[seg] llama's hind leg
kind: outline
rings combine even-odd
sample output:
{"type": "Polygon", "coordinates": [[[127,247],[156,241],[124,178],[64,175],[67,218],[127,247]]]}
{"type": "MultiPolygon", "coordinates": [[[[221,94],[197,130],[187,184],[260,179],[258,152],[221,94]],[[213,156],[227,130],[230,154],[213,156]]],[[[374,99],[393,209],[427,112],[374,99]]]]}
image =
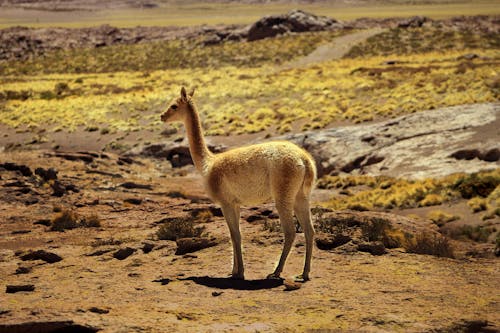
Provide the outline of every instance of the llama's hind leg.
{"type": "Polygon", "coordinates": [[[312,222],[310,210],[309,200],[306,196],[301,193],[297,195],[296,201],[294,206],[294,210],[297,218],[303,230],[305,235],[306,245],[306,252],[303,273],[295,279],[298,281],[305,281],[309,280],[309,274],[311,267],[312,252],[313,248],[314,228],[312,222]]]}
{"type": "Polygon", "coordinates": [[[242,252],[241,237],[239,225],[240,214],[240,210],[239,206],[230,204],[222,204],[221,207],[228,226],[230,232],[233,249],[233,267],[231,277],[235,279],[244,279],[244,270],[242,252]]]}
{"type": "Polygon", "coordinates": [[[278,211],[279,216],[281,225],[284,233],[284,239],[283,250],[278,264],[274,272],[267,277],[270,279],[279,279],[284,266],[292,246],[296,234],[295,227],[293,219],[293,205],[286,203],[278,203],[277,201],[276,207],[278,211]]]}

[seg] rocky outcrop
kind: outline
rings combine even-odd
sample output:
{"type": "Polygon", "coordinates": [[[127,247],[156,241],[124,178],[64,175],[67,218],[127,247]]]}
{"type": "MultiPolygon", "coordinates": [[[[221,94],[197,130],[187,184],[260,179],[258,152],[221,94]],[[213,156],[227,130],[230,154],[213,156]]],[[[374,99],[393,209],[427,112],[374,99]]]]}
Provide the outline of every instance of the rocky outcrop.
{"type": "Polygon", "coordinates": [[[340,28],[341,24],[337,21],[335,19],[324,16],[319,16],[299,10],[293,10],[286,14],[265,16],[250,26],[248,31],[247,40],[252,41],[276,36],[281,34],[293,32],[320,31],[327,30],[336,27],[340,28]]]}
{"type": "Polygon", "coordinates": [[[424,236],[430,239],[443,239],[439,233],[437,225],[429,220],[423,220],[406,217],[389,213],[377,212],[360,212],[347,210],[343,211],[331,211],[322,209],[320,212],[316,212],[316,229],[317,233],[315,240],[318,249],[323,250],[333,250],[343,252],[357,252],[355,251],[367,252],[373,255],[382,255],[388,253],[387,248],[404,248],[410,252],[415,252],[415,241],[424,236]]]}
{"type": "Polygon", "coordinates": [[[292,141],[302,146],[312,154],[318,167],[318,177],[328,174],[349,173],[398,176],[416,178],[441,176],[457,172],[472,172],[499,167],[498,156],[500,138],[494,128],[500,128],[500,103],[490,103],[450,107],[407,115],[381,122],[354,126],[338,127],[326,130],[289,135],[279,138],[292,141]]]}
{"type": "MultiPolygon", "coordinates": [[[[174,168],[182,167],[193,163],[190,153],[188,144],[182,142],[180,143],[151,144],[136,148],[135,148],[125,154],[128,156],[134,156],[149,157],[168,160],[174,168]]],[[[228,147],[221,145],[215,145],[208,143],[209,150],[215,153],[219,153],[225,151],[228,147]]]]}

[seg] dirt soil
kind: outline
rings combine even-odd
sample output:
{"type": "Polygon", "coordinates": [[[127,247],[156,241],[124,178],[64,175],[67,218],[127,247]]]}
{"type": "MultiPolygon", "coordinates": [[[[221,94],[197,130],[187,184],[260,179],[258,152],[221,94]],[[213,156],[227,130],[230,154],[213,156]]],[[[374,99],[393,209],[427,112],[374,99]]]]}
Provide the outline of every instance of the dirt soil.
{"type": "MultiPolygon", "coordinates": [[[[257,213],[253,207],[242,211],[242,228],[247,281],[235,281],[227,278],[231,268],[231,247],[225,223],[208,200],[192,167],[186,167],[186,176],[176,178],[167,162],[122,159],[110,153],[85,162],[50,156],[42,151],[4,153],[1,160],[27,166],[33,171],[38,167],[58,169],[57,181],[67,188],[62,197],[52,196],[54,180],[44,183],[39,176],[24,176],[18,171],[2,171],[0,175],[0,221],[0,284],[7,292],[7,286],[33,285],[34,290],[2,294],[0,306],[0,332],[22,332],[30,321],[39,330],[65,321],[108,332],[163,332],[167,331],[240,332],[311,332],[323,330],[357,332],[442,332],[476,326],[494,333],[500,329],[500,298],[497,291],[500,271],[499,260],[479,258],[451,259],[405,253],[403,249],[393,249],[381,257],[362,252],[342,253],[314,249],[312,280],[289,292],[284,282],[263,279],[272,271],[281,251],[282,234],[264,227],[264,219],[248,222],[257,213]],[[175,241],[158,240],[155,234],[162,222],[177,217],[188,216],[201,211],[213,211],[202,222],[207,234],[218,245],[191,253],[177,256],[175,241]],[[51,231],[47,225],[55,215],[54,208],[70,208],[82,217],[97,213],[102,225],[97,228],[77,228],[63,232],[51,231]],[[38,249],[59,255],[63,259],[52,264],[42,260],[23,260],[23,255],[38,249]],[[116,259],[117,250],[130,248],[131,255],[122,260],[116,259]],[[124,185],[132,181],[140,189],[124,185]]],[[[300,273],[305,249],[303,235],[299,234],[282,276],[288,279],[300,273]]],[[[320,197],[322,193],[314,193],[314,201],[320,197]]],[[[270,215],[268,223],[278,221],[270,215]]]]}

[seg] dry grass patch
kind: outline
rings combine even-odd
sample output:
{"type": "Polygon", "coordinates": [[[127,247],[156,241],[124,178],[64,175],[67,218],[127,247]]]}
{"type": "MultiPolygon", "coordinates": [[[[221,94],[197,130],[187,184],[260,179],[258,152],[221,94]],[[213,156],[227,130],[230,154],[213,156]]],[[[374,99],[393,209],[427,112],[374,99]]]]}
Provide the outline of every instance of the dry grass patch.
{"type": "Polygon", "coordinates": [[[83,228],[100,227],[101,223],[100,219],[98,215],[94,213],[90,215],[86,216],[81,216],[72,210],[63,208],[58,213],[52,220],[50,230],[53,231],[63,231],[82,227],[83,228]]]}
{"type": "Polygon", "coordinates": [[[205,230],[205,227],[201,226],[196,226],[194,218],[188,217],[190,218],[179,218],[169,219],[162,224],[156,233],[157,238],[161,240],[169,240],[176,241],[177,239],[191,237],[201,237],[205,230]]]}
{"type": "Polygon", "coordinates": [[[435,210],[433,211],[432,211],[427,214],[427,218],[434,222],[436,224],[440,227],[446,224],[446,223],[454,221],[460,219],[460,216],[459,216],[452,214],[439,210],[435,210]]]}

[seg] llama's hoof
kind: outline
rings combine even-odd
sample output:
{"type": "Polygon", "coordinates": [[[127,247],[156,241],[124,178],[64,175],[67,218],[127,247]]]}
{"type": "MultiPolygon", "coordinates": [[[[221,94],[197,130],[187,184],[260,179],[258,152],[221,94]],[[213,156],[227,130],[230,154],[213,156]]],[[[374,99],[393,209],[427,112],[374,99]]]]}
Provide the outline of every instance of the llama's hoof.
{"type": "Polygon", "coordinates": [[[279,276],[281,275],[277,275],[273,273],[271,275],[270,273],[267,277],[268,280],[281,280],[283,279],[279,276]]]}
{"type": "Polygon", "coordinates": [[[230,279],[235,280],[244,280],[244,275],[240,274],[231,274],[229,277],[230,279]]]}
{"type": "Polygon", "coordinates": [[[309,276],[307,275],[302,274],[297,276],[294,279],[295,282],[299,282],[303,283],[307,281],[309,281],[309,276]]]}

